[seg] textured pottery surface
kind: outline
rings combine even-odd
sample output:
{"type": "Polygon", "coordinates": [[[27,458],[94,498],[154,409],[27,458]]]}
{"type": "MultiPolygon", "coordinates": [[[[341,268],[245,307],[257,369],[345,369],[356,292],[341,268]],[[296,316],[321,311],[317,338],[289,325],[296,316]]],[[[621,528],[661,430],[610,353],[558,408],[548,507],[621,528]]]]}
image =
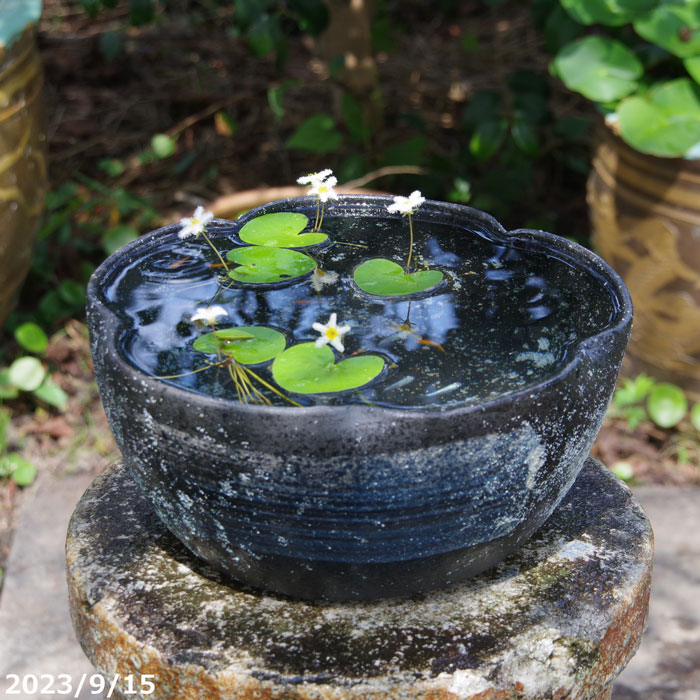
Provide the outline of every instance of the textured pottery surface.
{"type": "MultiPolygon", "coordinates": [[[[617,375],[631,324],[631,303],[617,275],[595,255],[563,239],[537,231],[506,232],[490,216],[462,206],[432,203],[426,215],[485,230],[505,246],[512,240],[543,247],[606,284],[599,303],[612,305],[616,312],[598,331],[570,348],[565,363],[543,382],[480,403],[437,409],[408,410],[363,404],[292,407],[250,405],[192,393],[148,375],[126,360],[122,350],[123,319],[105,306],[105,292],[124,268],[170,231],[157,232],[123,248],[97,271],[88,289],[88,314],[95,367],[103,403],[126,463],[168,528],[197,554],[246,584],[302,598],[367,599],[425,591],[458,582],[495,564],[521,544],[546,520],[573,482],[600,427],[617,375]]],[[[339,206],[345,216],[371,217],[386,209],[385,197],[345,197],[339,206]]],[[[250,214],[236,226],[259,213],[289,209],[298,201],[274,203],[250,214]]]]}
{"type": "Polygon", "coordinates": [[[629,355],[634,361],[633,372],[645,371],[659,380],[678,383],[700,401],[700,248],[698,237],[700,222],[700,162],[680,159],[660,158],[639,153],[602,129],[588,184],[588,198],[596,250],[620,273],[629,289],[635,308],[635,323],[629,346],[629,355]]]}
{"type": "Polygon", "coordinates": [[[95,668],[107,677],[153,674],[153,700],[395,700],[402,699],[441,700],[600,700],[639,645],[648,609],[652,559],[652,527],[627,487],[600,463],[588,459],[570,491],[544,526],[517,552],[493,570],[460,585],[426,595],[377,602],[309,604],[237,588],[191,553],[165,529],[123,465],[114,465],[90,487],[77,506],[68,531],[67,554],[71,614],[78,639],[95,668]]]}
{"type": "Polygon", "coordinates": [[[43,79],[37,47],[35,25],[41,15],[41,3],[37,0],[4,0],[0,5],[0,213],[3,223],[0,233],[0,324],[12,309],[18,289],[30,267],[34,237],[38,229],[47,189],[46,150],[42,100],[41,95],[43,79]]]}

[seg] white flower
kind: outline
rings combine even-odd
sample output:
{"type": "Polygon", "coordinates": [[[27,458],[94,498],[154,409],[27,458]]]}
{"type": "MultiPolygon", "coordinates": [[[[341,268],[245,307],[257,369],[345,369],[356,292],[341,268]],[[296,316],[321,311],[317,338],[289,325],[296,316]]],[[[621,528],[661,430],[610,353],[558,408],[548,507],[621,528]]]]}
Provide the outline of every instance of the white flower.
{"type": "Polygon", "coordinates": [[[326,203],[329,199],[338,200],[338,195],[334,188],[337,183],[337,178],[333,176],[330,176],[323,182],[316,183],[309,192],[309,195],[314,195],[318,197],[322,203],[326,203]]]}
{"type": "Polygon", "coordinates": [[[201,307],[196,309],[196,313],[191,317],[190,321],[201,321],[208,324],[213,324],[218,316],[227,316],[228,314],[224,308],[220,306],[213,306],[209,307],[201,307]]]}
{"type": "Polygon", "coordinates": [[[337,313],[332,313],[326,325],[314,322],[312,328],[322,335],[315,341],[316,347],[321,347],[329,343],[340,352],[344,352],[344,346],[342,342],[342,337],[352,328],[348,325],[337,326],[337,313]]]}
{"type": "Polygon", "coordinates": [[[297,179],[297,183],[301,185],[308,185],[312,187],[316,187],[332,175],[332,169],[326,169],[315,173],[311,173],[305,176],[302,176],[297,179]]]}
{"type": "Polygon", "coordinates": [[[403,215],[408,215],[413,214],[416,210],[425,200],[425,199],[418,190],[414,190],[408,197],[400,196],[395,196],[393,204],[389,205],[387,209],[389,213],[399,213],[403,215]]]}
{"type": "Polygon", "coordinates": [[[325,271],[318,267],[316,267],[311,278],[311,283],[314,290],[320,292],[324,286],[335,284],[338,279],[338,273],[333,271],[325,271]]]}
{"type": "Polygon", "coordinates": [[[188,217],[181,219],[180,224],[182,227],[177,235],[182,239],[192,236],[197,236],[204,232],[207,225],[214,217],[213,213],[205,210],[203,206],[198,206],[195,211],[192,217],[188,217]]]}

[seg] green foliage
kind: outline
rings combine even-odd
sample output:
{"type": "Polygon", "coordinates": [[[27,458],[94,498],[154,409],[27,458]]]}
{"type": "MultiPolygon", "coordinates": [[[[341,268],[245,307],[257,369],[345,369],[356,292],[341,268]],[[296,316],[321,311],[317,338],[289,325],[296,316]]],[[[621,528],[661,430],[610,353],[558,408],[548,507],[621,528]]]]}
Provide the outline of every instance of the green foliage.
{"type": "Polygon", "coordinates": [[[656,86],[643,95],[629,97],[621,102],[617,111],[619,118],[620,133],[624,140],[638,150],[658,156],[672,157],[688,153],[700,140],[700,87],[688,78],[680,78],[656,86]]]}
{"type": "Polygon", "coordinates": [[[349,358],[336,363],[334,353],[327,345],[316,347],[315,343],[302,343],[290,347],[275,358],[272,367],[273,379],[286,391],[303,394],[333,393],[358,388],[368,383],[380,374],[384,367],[384,359],[375,355],[363,355],[349,358]]]}
{"type": "Polygon", "coordinates": [[[354,280],[358,287],[367,293],[382,296],[399,296],[418,293],[431,289],[441,282],[444,274],[438,270],[422,270],[407,274],[404,269],[395,262],[382,258],[373,258],[358,265],[353,274],[354,280]]]}
{"type": "Polygon", "coordinates": [[[252,365],[265,363],[277,356],[286,347],[286,340],[284,334],[274,329],[261,326],[225,328],[199,337],[194,343],[194,349],[207,354],[217,354],[222,353],[232,357],[237,361],[246,365],[252,365]]]}
{"type": "Polygon", "coordinates": [[[291,149],[296,149],[316,153],[327,153],[337,150],[342,142],[342,134],[336,130],[336,122],[330,114],[319,113],[307,118],[286,141],[286,146],[291,149]]]}
{"type": "Polygon", "coordinates": [[[635,379],[625,378],[619,388],[615,391],[609,413],[610,417],[621,417],[626,419],[630,429],[635,430],[644,421],[650,419],[659,427],[665,429],[675,428],[687,417],[689,417],[690,423],[696,430],[700,430],[700,403],[695,404],[688,415],[688,401],[682,389],[676,385],[664,382],[658,383],[648,375],[640,374],[635,379]]]}
{"type": "Polygon", "coordinates": [[[227,259],[238,265],[229,271],[229,277],[238,282],[250,284],[272,284],[290,281],[311,273],[316,268],[316,263],[310,256],[294,250],[265,246],[249,246],[241,248],[236,248],[227,253],[227,259]]]}
{"type": "MultiPolygon", "coordinates": [[[[700,89],[697,84],[700,74],[700,0],[688,0],[684,2],[653,0],[560,0],[561,5],[574,20],[582,25],[595,25],[594,34],[569,42],[560,50],[550,68],[571,89],[596,102],[618,122],[621,137],[634,148],[642,152],[663,157],[697,157],[700,141],[700,89]],[[609,27],[606,37],[600,30],[601,25],[609,27]]],[[[540,6],[548,0],[539,0],[540,6]]]]}
{"type": "Polygon", "coordinates": [[[588,36],[569,44],[560,51],[553,63],[553,69],[569,89],[579,92],[591,100],[601,102],[612,102],[626,96],[637,89],[644,70],[642,63],[625,45],[616,40],[598,36],[588,36]]]}
{"type": "Polygon", "coordinates": [[[327,241],[327,235],[319,232],[302,233],[309,223],[308,217],[302,214],[289,212],[278,212],[259,216],[246,223],[239,232],[239,236],[243,241],[254,245],[269,246],[284,248],[295,248],[312,246],[327,241]]]}

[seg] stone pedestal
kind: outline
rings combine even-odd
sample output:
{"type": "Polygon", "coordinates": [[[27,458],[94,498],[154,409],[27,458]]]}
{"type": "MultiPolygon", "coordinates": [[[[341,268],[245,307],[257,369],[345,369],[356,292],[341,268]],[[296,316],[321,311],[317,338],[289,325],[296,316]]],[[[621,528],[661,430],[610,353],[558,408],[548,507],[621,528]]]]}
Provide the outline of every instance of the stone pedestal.
{"type": "Polygon", "coordinates": [[[588,460],[575,484],[548,522],[522,549],[497,568],[465,583],[433,594],[368,603],[310,604],[256,593],[236,586],[193,556],[163,526],[121,464],[114,465],[89,488],[75,510],[68,532],[67,553],[71,614],[78,639],[95,668],[110,679],[119,674],[116,688],[126,696],[156,699],[259,700],[397,700],[401,698],[428,700],[602,699],[639,644],[648,609],[653,544],[649,522],[625,485],[597,461],[588,460]],[[141,687],[141,694],[128,693],[141,687]]]}

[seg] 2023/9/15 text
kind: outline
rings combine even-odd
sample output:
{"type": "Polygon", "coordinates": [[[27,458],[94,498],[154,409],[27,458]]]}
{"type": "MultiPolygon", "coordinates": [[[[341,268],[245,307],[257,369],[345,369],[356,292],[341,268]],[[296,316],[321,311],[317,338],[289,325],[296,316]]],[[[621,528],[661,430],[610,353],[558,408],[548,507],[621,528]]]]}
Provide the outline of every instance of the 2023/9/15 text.
{"type": "Polygon", "coordinates": [[[124,675],[116,674],[108,679],[98,673],[92,674],[83,674],[75,681],[70,674],[27,674],[21,676],[17,674],[7,674],[4,679],[8,684],[5,690],[6,696],[19,695],[52,695],[79,698],[82,692],[95,695],[103,694],[103,698],[110,699],[117,690],[123,696],[135,695],[148,696],[155,691],[154,674],[134,674],[124,675]]]}

